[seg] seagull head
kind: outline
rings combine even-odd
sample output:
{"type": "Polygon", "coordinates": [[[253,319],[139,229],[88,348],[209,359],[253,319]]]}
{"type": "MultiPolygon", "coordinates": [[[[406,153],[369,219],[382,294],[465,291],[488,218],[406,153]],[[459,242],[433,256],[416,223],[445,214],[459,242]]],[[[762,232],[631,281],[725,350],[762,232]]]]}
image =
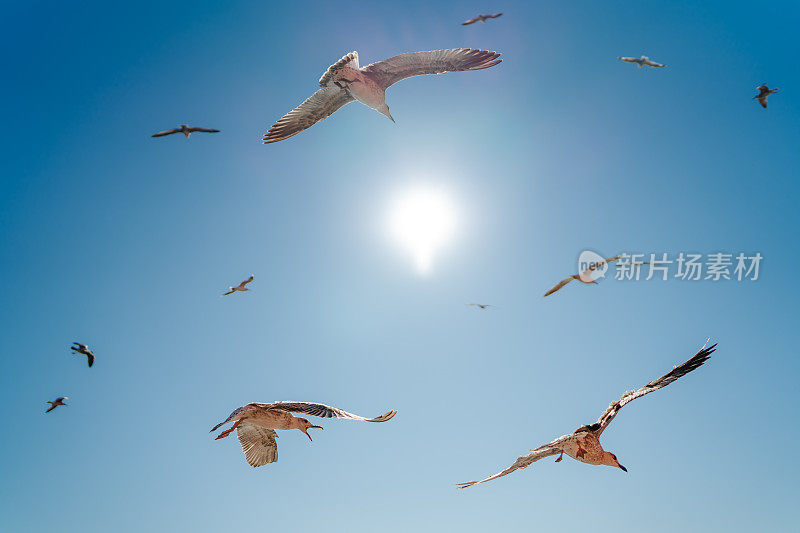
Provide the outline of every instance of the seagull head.
{"type": "Polygon", "coordinates": [[[627,472],[627,470],[624,466],[620,464],[615,454],[605,451],[604,453],[603,460],[602,464],[609,466],[615,467],[619,468],[625,472],[627,472]]]}
{"type": "Polygon", "coordinates": [[[320,429],[325,429],[320,426],[313,425],[310,421],[304,418],[298,418],[297,420],[299,425],[298,429],[299,429],[303,432],[308,436],[309,440],[313,440],[309,434],[308,435],[308,430],[313,428],[320,429]]]}
{"type": "Polygon", "coordinates": [[[392,120],[392,122],[396,122],[395,121],[391,115],[389,109],[388,105],[384,104],[376,108],[377,111],[383,114],[392,120]]]}

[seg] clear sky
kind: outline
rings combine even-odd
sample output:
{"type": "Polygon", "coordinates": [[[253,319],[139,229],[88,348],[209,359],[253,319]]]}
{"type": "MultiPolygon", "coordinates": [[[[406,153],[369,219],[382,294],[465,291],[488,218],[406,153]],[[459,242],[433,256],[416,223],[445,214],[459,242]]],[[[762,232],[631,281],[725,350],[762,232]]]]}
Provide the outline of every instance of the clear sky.
{"type": "Polygon", "coordinates": [[[799,5],[794,2],[614,2],[191,2],[5,2],[0,25],[3,116],[0,186],[0,329],[6,354],[0,362],[0,403],[5,423],[0,445],[0,530],[23,532],[106,532],[251,530],[359,532],[591,530],[596,531],[765,531],[796,524],[798,413],[798,194],[800,190],[800,72],[797,68],[799,5]],[[503,63],[489,70],[405,80],[386,93],[396,123],[357,103],[287,141],[263,146],[259,140],[273,122],[312,93],[326,67],[356,49],[363,65],[403,52],[469,46],[502,52],[503,63]],[[594,287],[573,283],[545,300],[543,292],[574,271],[583,249],[601,252],[763,254],[758,281],[604,281],[594,287]],[[493,483],[458,492],[453,484],[494,474],[524,452],[596,419],[610,402],[686,360],[709,338],[720,346],[708,364],[669,387],[626,406],[602,439],[630,472],[549,459],[493,483]],[[235,437],[215,442],[207,430],[244,402],[318,401],[370,416],[397,408],[396,419],[382,425],[324,420],[312,443],[296,430],[279,434],[280,462],[255,469],[247,465],[235,437]],[[438,191],[453,206],[453,228],[423,276],[388,226],[391,208],[406,191],[420,187],[438,191]],[[152,139],[150,134],[185,123],[218,128],[222,133],[152,139]],[[71,341],[87,342],[98,356],[93,369],[67,351],[71,341]],[[639,70],[615,57],[647,54],[668,68],[639,70]],[[751,97],[763,82],[780,88],[765,112],[751,97]],[[220,299],[222,291],[253,273],[252,291],[220,299]],[[465,18],[497,10],[506,14],[486,24],[460,26],[465,18]],[[70,405],[45,415],[46,401],[65,395],[70,405]],[[488,312],[465,306],[470,301],[495,304],[488,312]]]}

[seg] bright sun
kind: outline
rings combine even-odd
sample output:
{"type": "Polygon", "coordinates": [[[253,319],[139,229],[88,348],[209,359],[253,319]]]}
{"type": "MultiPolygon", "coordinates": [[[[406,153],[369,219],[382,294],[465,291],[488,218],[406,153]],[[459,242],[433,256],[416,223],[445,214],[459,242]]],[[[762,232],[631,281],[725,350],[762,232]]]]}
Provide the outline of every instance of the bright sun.
{"type": "Polygon", "coordinates": [[[455,212],[449,197],[440,190],[427,187],[416,187],[402,193],[390,210],[390,227],[393,234],[404,247],[412,254],[418,271],[423,274],[428,273],[431,269],[433,258],[437,250],[449,240],[455,228],[455,212]]]}

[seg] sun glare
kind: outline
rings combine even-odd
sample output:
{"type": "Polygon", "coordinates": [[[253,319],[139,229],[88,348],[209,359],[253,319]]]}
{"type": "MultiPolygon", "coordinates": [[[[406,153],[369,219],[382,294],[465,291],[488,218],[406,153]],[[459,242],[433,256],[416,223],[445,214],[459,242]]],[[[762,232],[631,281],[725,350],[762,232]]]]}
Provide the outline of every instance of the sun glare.
{"type": "Polygon", "coordinates": [[[395,238],[411,253],[418,271],[423,275],[431,270],[434,255],[451,237],[455,228],[455,212],[449,197],[440,190],[424,187],[418,187],[401,193],[390,212],[390,227],[395,238]]]}

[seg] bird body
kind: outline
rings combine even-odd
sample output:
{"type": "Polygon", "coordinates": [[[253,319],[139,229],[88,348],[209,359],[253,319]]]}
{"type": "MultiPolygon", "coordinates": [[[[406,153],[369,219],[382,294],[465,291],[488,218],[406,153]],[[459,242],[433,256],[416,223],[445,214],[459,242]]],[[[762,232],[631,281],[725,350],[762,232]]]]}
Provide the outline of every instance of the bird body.
{"type": "Polygon", "coordinates": [[[230,286],[227,292],[223,293],[222,296],[230,295],[235,292],[245,292],[251,290],[245,286],[254,280],[254,275],[251,275],[249,278],[243,281],[237,286],[230,286]]]}
{"type": "Polygon", "coordinates": [[[458,484],[458,488],[466,488],[502,477],[520,469],[526,468],[535,462],[549,456],[560,455],[556,462],[560,462],[565,454],[585,464],[613,466],[627,472],[626,468],[620,464],[615,454],[604,450],[599,440],[601,435],[625,404],[668,385],[704,364],[715,350],[716,344],[707,348],[705,344],[697,353],[684,363],[674,368],[666,374],[635,391],[627,391],[619,400],[612,402],[606,410],[595,423],[579,427],[574,433],[562,436],[518,458],[511,466],[496,474],[480,481],[474,481],[458,484]]]}
{"type": "Polygon", "coordinates": [[[649,66],[655,68],[662,68],[667,66],[665,65],[651,60],[648,56],[643,55],[639,58],[631,57],[617,57],[622,61],[637,64],[640,70],[643,66],[649,66]]]}
{"type": "Polygon", "coordinates": [[[461,24],[463,25],[469,25],[473,24],[477,22],[485,23],[487,19],[488,20],[500,17],[503,13],[492,14],[484,15],[480,14],[473,18],[466,21],[461,24]]]}
{"type": "Polygon", "coordinates": [[[293,416],[294,411],[324,418],[339,418],[372,422],[384,422],[394,417],[397,411],[390,411],[377,417],[369,419],[324,404],[301,402],[282,401],[270,404],[260,403],[250,403],[233,411],[226,420],[213,427],[211,432],[232,421],[232,427],[220,433],[215,439],[225,438],[235,429],[247,461],[253,468],[277,461],[277,444],[275,440],[278,436],[274,429],[285,430],[298,429],[312,439],[308,432],[311,428],[324,429],[320,426],[311,424],[307,419],[293,416]]]}
{"type": "Polygon", "coordinates": [[[60,397],[53,401],[47,401],[46,403],[50,404],[50,406],[46,411],[46,413],[48,413],[55,409],[56,407],[60,406],[64,406],[68,405],[63,401],[69,398],[67,397],[60,397]]]}
{"type": "Polygon", "coordinates": [[[753,98],[758,100],[761,106],[765,109],[767,108],[767,99],[770,95],[775,93],[779,90],[778,88],[770,89],[765,83],[756,88],[760,93],[753,97],[753,98]]]}
{"type": "Polygon", "coordinates": [[[209,128],[195,127],[191,127],[183,123],[180,127],[168,130],[163,131],[152,135],[152,137],[161,137],[177,133],[183,133],[187,140],[188,140],[191,134],[195,132],[200,132],[215,133],[220,131],[220,130],[209,128]]]}
{"type": "Polygon", "coordinates": [[[385,92],[388,87],[402,79],[419,75],[485,69],[500,63],[499,53],[480,50],[462,48],[401,54],[363,67],[359,66],[358,53],[354,51],[346,55],[327,69],[319,81],[320,89],[296,108],[277,121],[262,139],[265,144],[284,140],[310,127],[317,122],[323,120],[348,103],[357,101],[383,114],[394,122],[385,99],[385,92]]]}
{"type": "Polygon", "coordinates": [[[73,354],[81,354],[87,357],[88,366],[92,367],[95,359],[95,355],[93,353],[88,347],[87,345],[76,342],[69,348],[73,351],[73,354]]]}

